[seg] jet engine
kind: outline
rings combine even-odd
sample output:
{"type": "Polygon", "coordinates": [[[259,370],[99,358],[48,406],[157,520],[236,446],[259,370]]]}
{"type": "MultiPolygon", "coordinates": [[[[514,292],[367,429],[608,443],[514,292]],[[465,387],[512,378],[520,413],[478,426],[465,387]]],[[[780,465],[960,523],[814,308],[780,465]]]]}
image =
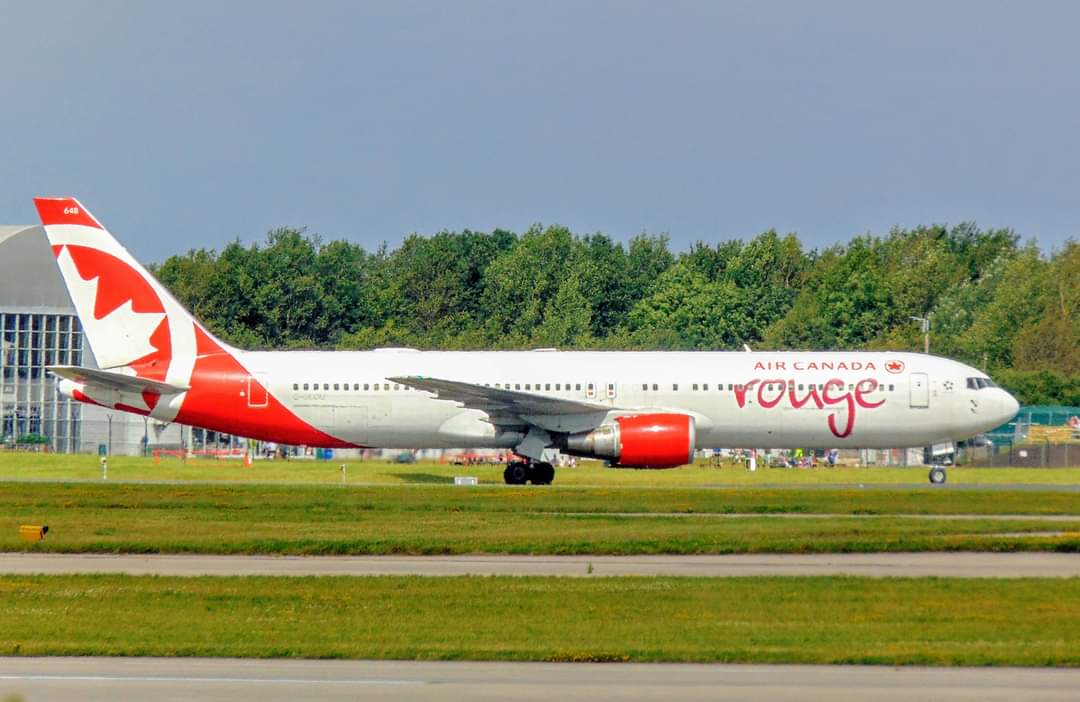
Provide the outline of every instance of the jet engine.
{"type": "Polygon", "coordinates": [[[655,413],[615,417],[614,422],[604,424],[591,431],[564,435],[565,444],[559,447],[566,452],[573,455],[609,460],[614,467],[643,468],[673,468],[693,462],[695,446],[695,421],[693,417],[682,414],[655,413]]]}

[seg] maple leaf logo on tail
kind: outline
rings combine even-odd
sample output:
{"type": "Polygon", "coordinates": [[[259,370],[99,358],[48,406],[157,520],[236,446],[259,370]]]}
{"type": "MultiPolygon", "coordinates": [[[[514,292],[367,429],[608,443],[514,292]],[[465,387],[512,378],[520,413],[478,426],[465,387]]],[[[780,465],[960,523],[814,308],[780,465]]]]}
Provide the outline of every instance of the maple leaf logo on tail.
{"type": "MultiPolygon", "coordinates": [[[[138,377],[184,386],[188,385],[195,362],[195,321],[155,278],[74,198],[35,198],[35,204],[95,359],[101,368],[122,368],[138,377]]],[[[146,397],[146,404],[152,409],[158,398],[146,397]]]]}

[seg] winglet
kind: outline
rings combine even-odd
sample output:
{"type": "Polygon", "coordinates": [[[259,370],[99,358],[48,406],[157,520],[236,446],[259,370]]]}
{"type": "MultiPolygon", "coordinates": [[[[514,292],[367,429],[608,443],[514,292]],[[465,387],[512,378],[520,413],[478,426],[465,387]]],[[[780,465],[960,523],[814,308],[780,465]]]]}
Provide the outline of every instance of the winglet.
{"type": "Polygon", "coordinates": [[[105,228],[74,198],[33,198],[43,226],[60,225],[81,225],[101,229],[105,228]]]}

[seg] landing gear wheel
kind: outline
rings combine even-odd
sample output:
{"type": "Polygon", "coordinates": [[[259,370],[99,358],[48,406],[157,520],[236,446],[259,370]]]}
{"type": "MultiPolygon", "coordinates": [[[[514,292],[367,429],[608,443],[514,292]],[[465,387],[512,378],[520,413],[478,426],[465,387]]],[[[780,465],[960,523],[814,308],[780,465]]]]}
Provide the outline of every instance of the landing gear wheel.
{"type": "Polygon", "coordinates": [[[508,464],[504,472],[504,480],[506,484],[513,485],[524,485],[529,479],[531,472],[527,463],[515,461],[508,464]]]}
{"type": "Polygon", "coordinates": [[[947,478],[945,468],[938,466],[931,467],[929,474],[929,481],[933,484],[944,484],[947,478]]]}
{"type": "Polygon", "coordinates": [[[554,479],[555,473],[554,468],[550,463],[544,462],[532,463],[530,479],[533,485],[550,485],[554,479]]]}

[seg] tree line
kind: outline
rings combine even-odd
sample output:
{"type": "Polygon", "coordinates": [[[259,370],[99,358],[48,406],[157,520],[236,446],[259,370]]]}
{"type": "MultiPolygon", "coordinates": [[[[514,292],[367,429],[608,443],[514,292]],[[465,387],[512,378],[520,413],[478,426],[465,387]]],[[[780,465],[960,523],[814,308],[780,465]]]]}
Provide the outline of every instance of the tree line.
{"type": "Polygon", "coordinates": [[[239,347],[367,349],[392,345],[431,349],[542,348],[735,350],[747,344],[756,349],[922,349],[922,333],[912,316],[932,319],[932,351],[988,370],[1026,404],[1080,404],[1080,244],[1070,239],[1061,249],[1046,254],[1008,229],[983,229],[968,224],[895,229],[883,236],[866,235],[823,249],[806,249],[796,235],[768,231],[751,239],[695,244],[685,251],[673,252],[666,237],[641,234],[623,244],[602,233],[578,235],[561,226],[535,226],[520,235],[506,230],[443,232],[430,236],[409,235],[398,248],[370,250],[344,240],[326,242],[299,229],[276,229],[261,244],[244,246],[237,239],[220,251],[197,248],[153,267],[160,280],[213,332],[239,347]]]}

